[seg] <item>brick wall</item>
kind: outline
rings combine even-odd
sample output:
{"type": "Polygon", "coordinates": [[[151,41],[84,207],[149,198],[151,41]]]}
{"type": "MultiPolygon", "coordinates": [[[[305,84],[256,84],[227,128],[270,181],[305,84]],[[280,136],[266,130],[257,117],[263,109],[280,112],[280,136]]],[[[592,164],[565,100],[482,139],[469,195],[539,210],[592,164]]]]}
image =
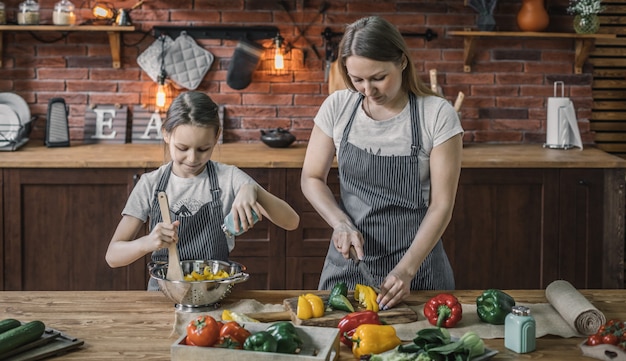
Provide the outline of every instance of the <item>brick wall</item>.
{"type": "MultiPolygon", "coordinates": [[[[480,142],[503,143],[545,143],[546,111],[547,98],[553,95],[553,81],[564,80],[566,96],[570,96],[575,104],[584,143],[593,143],[588,121],[592,107],[591,68],[586,64],[582,74],[574,74],[574,41],[566,39],[536,38],[479,38],[472,72],[463,72],[463,38],[446,35],[447,30],[460,30],[474,26],[476,13],[461,0],[387,1],[329,0],[330,8],[323,14],[319,13],[321,0],[286,0],[291,15],[301,29],[312,24],[295,44],[302,58],[293,74],[275,77],[256,70],[250,86],[242,90],[231,89],[226,83],[227,68],[237,41],[202,39],[196,41],[215,56],[215,61],[198,89],[211,95],[225,110],[225,142],[259,141],[259,129],[282,127],[291,130],[301,142],[307,140],[317,109],[328,93],[328,87],[324,80],[324,42],[321,34],[326,27],[341,33],[343,25],[363,16],[378,14],[392,21],[405,33],[423,33],[428,27],[439,35],[431,42],[417,37],[407,37],[418,70],[422,72],[424,81],[428,81],[428,70],[435,68],[445,96],[452,102],[460,90],[466,94],[462,115],[466,143],[480,142]],[[321,56],[319,60],[306,39],[315,45],[321,56]]],[[[299,32],[277,0],[150,0],[130,14],[137,32],[123,34],[122,65],[120,69],[112,69],[110,50],[106,33],[69,32],[4,32],[3,66],[0,70],[0,90],[17,92],[26,99],[37,118],[31,139],[43,139],[48,98],[63,97],[70,106],[71,140],[82,140],[86,107],[99,104],[127,104],[131,110],[146,102],[148,90],[153,83],[137,64],[136,57],[155,40],[151,32],[153,25],[272,25],[278,27],[286,41],[293,41],[299,32]]],[[[521,4],[519,0],[500,0],[495,12],[498,31],[517,31],[515,16],[521,4]]],[[[551,17],[551,24],[547,31],[572,32],[571,16],[566,13],[567,0],[550,0],[547,6],[551,17]]],[[[52,9],[57,0],[40,0],[42,23],[51,23],[52,9]]],[[[89,9],[96,1],[75,1],[81,22],[91,18],[89,9]]],[[[5,0],[8,21],[14,20],[19,1],[5,0]]],[[[135,0],[110,2],[119,8],[131,8],[135,0]]]]}

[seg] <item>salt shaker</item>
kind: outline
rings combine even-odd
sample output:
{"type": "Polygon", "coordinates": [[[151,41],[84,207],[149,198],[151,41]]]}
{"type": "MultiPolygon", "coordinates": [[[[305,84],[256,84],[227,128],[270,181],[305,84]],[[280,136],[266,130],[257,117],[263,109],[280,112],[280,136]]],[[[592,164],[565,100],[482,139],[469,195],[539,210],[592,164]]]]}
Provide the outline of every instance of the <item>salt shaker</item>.
{"type": "Polygon", "coordinates": [[[517,353],[528,353],[534,351],[536,347],[536,324],[534,319],[530,313],[530,308],[523,306],[513,306],[511,312],[505,317],[505,347],[517,353]]]}
{"type": "MultiPolygon", "coordinates": [[[[239,232],[236,231],[232,211],[224,218],[224,223],[221,228],[228,237],[237,236],[241,235],[245,232],[239,220],[239,232]]],[[[253,224],[256,224],[259,220],[258,216],[252,209],[253,224]]]]}

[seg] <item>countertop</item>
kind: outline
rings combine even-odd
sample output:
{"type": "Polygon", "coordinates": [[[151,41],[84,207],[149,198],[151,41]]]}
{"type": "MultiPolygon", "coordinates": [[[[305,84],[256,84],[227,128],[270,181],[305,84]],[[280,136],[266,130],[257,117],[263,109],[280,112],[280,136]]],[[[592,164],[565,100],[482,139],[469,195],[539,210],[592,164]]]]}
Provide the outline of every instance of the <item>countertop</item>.
{"type": "MultiPolygon", "coordinates": [[[[156,168],[168,160],[164,144],[100,144],[74,145],[67,147],[50,148],[30,142],[17,151],[0,153],[0,168],[156,168]]],[[[543,148],[541,144],[469,144],[464,146],[462,164],[462,168],[626,168],[626,160],[593,147],[587,147],[583,150],[575,149],[564,150],[543,148]]],[[[241,168],[301,168],[306,150],[306,144],[295,144],[287,148],[271,148],[262,143],[229,143],[219,145],[214,152],[213,160],[237,166],[241,168]]]]}
{"type": "MultiPolygon", "coordinates": [[[[83,340],[85,344],[81,349],[58,357],[53,360],[170,360],[170,347],[178,336],[172,332],[175,318],[174,305],[161,292],[136,291],[1,291],[0,296],[0,319],[13,318],[23,321],[39,319],[50,327],[83,340]]],[[[505,348],[503,339],[485,339],[486,347],[500,351],[492,360],[525,360],[529,359],[583,361],[592,360],[583,356],[578,346],[584,338],[564,338],[553,336],[545,336],[537,339],[537,350],[529,354],[519,355],[505,348]]],[[[610,319],[626,319],[624,304],[626,293],[624,289],[601,290],[579,290],[582,294],[610,319]]],[[[235,288],[228,299],[228,303],[243,299],[255,299],[263,303],[282,304],[283,299],[297,296],[308,291],[298,290],[276,291],[239,291],[235,288]]],[[[536,303],[546,303],[545,290],[506,290],[517,302],[536,303]]],[[[407,300],[408,305],[423,304],[438,291],[414,291],[407,300]]],[[[451,292],[463,303],[474,303],[481,290],[459,290],[451,292]]],[[[340,360],[354,360],[350,350],[341,344],[340,360]]]]}

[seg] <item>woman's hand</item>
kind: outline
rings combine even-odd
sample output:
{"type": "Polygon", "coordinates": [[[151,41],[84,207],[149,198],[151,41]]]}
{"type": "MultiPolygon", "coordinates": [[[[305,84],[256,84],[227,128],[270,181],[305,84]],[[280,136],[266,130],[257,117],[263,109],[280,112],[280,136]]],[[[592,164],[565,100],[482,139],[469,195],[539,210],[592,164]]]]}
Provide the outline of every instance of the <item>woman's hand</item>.
{"type": "Polygon", "coordinates": [[[157,223],[150,233],[146,238],[148,246],[148,252],[159,250],[165,248],[169,248],[170,245],[178,242],[178,227],[181,221],[176,221],[170,224],[162,222],[157,223]]]}
{"type": "Polygon", "coordinates": [[[339,252],[347,259],[350,257],[349,252],[351,244],[355,248],[358,258],[362,260],[364,256],[363,245],[364,241],[361,233],[353,225],[343,222],[335,226],[331,239],[337,250],[339,252]]]}
{"type": "Polygon", "coordinates": [[[377,298],[377,302],[380,308],[384,310],[393,307],[399,303],[410,294],[411,281],[416,276],[394,269],[388,275],[383,282],[380,288],[380,292],[377,298]]]}
{"type": "Polygon", "coordinates": [[[249,183],[241,186],[234,200],[230,211],[233,213],[233,220],[239,219],[239,222],[234,221],[235,231],[239,232],[240,230],[239,223],[242,226],[244,231],[248,231],[255,224],[252,211],[256,213],[260,222],[262,219],[262,209],[260,205],[257,201],[257,185],[249,183]]]}

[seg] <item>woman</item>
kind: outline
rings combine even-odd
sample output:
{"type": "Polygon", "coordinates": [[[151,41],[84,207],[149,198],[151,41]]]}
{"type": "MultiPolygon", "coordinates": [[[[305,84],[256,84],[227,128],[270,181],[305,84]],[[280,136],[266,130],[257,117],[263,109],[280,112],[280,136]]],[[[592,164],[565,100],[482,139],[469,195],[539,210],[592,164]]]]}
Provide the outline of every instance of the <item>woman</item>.
{"type": "MultiPolygon", "coordinates": [[[[264,189],[248,175],[237,167],[209,160],[217,145],[221,129],[217,106],[208,95],[200,92],[187,92],[181,94],[172,102],[163,125],[163,137],[172,160],[153,171],[143,175],[133,190],[122,213],[122,218],[110,242],[105,259],[111,267],[125,266],[151,252],[153,261],[168,261],[168,245],[176,243],[182,260],[211,259],[226,260],[235,243],[233,235],[227,236],[221,227],[226,214],[232,211],[234,219],[240,220],[241,226],[235,221],[235,231],[247,230],[254,225],[253,211],[261,220],[264,216],[280,227],[291,231],[298,227],[299,215],[285,202],[264,189]],[[163,223],[156,194],[162,190],[168,194],[173,223],[163,223]],[[151,233],[136,238],[149,218],[151,233]]],[[[148,290],[158,290],[157,281],[151,278],[148,290]]]]}
{"type": "Polygon", "coordinates": [[[442,244],[441,237],[451,218],[460,172],[463,130],[457,114],[447,101],[430,90],[419,78],[410,57],[408,48],[397,28],[384,19],[375,16],[361,19],[347,26],[339,47],[339,70],[348,89],[334,92],[324,101],[315,119],[304,162],[301,181],[303,193],[317,211],[334,230],[321,276],[319,289],[330,289],[341,280],[350,287],[366,282],[349,257],[350,246],[355,248],[358,258],[368,265],[380,287],[378,302],[381,308],[394,307],[415,289],[454,289],[454,277],[442,244]],[[328,172],[336,155],[338,163],[341,197],[339,205],[326,183],[328,172]]]}

